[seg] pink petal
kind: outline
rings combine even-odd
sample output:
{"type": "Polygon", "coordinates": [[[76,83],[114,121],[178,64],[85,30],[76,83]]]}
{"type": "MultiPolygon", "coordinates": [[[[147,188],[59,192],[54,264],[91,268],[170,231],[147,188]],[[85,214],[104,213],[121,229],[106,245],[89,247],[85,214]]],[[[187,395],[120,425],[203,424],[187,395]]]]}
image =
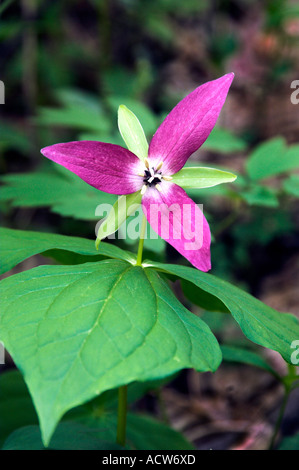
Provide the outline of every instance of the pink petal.
{"type": "Polygon", "coordinates": [[[83,180],[92,186],[104,192],[121,195],[132,193],[142,188],[143,182],[143,178],[139,176],[141,163],[137,156],[120,146],[107,143],[92,141],[77,141],[73,142],[63,143],[53,145],[42,149],[41,153],[51,160],[63,166],[77,175],[83,180]]]}
{"type": "Polygon", "coordinates": [[[216,80],[208,82],[197,88],[178,103],[162,123],[154,135],[149,147],[149,160],[154,165],[163,160],[163,171],[169,174],[173,174],[177,172],[183,167],[190,155],[196,151],[205,141],[214,127],[226,98],[230,86],[234,77],[234,73],[230,73],[216,80]]]}
{"type": "Polygon", "coordinates": [[[202,212],[192,199],[190,199],[184,190],[175,184],[167,182],[162,182],[160,186],[160,192],[154,187],[148,188],[142,199],[142,207],[147,219],[154,231],[168,242],[197,268],[203,271],[207,271],[211,269],[210,253],[210,246],[211,238],[209,226],[202,212]]]}

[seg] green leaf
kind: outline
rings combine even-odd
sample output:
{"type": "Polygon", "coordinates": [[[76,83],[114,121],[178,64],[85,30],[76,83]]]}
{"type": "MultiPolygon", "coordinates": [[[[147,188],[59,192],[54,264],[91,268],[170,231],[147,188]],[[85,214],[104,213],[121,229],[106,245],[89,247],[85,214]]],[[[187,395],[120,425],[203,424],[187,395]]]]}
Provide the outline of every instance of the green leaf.
{"type": "Polygon", "coordinates": [[[297,175],[292,175],[287,179],[285,180],[283,184],[283,188],[288,194],[292,196],[299,197],[299,176],[297,175]]]}
{"type": "MultiPolygon", "coordinates": [[[[168,376],[162,379],[154,380],[143,382],[134,382],[128,385],[127,390],[127,400],[129,405],[144,397],[147,393],[152,392],[158,389],[167,384],[175,378],[177,374],[173,374],[175,375],[168,376]]],[[[85,407],[91,404],[93,408],[98,410],[103,408],[103,413],[114,411],[116,412],[118,405],[118,389],[113,389],[103,393],[98,397],[97,397],[86,405],[82,405],[85,407]]],[[[66,419],[71,413],[75,413],[76,410],[80,410],[82,406],[71,411],[66,415],[66,419]]]]}
{"type": "MultiPolygon", "coordinates": [[[[172,429],[168,426],[148,416],[129,412],[127,416],[127,448],[137,450],[193,450],[194,448],[180,433],[172,429]]],[[[116,414],[102,414],[99,419],[88,416],[82,418],[82,423],[91,427],[105,430],[105,437],[112,441],[115,438],[117,425],[116,414]]]]}
{"type": "MultiPolygon", "coordinates": [[[[75,422],[64,422],[59,425],[51,440],[49,450],[119,450],[122,448],[114,442],[105,441],[104,429],[100,429],[96,430],[75,422]]],[[[38,426],[31,425],[31,426],[22,427],[11,434],[4,444],[2,450],[46,450],[41,439],[40,430],[38,426]]]]}
{"type": "Polygon", "coordinates": [[[14,126],[9,123],[6,123],[0,120],[0,149],[3,150],[10,149],[14,149],[26,155],[32,150],[32,144],[28,135],[22,130],[14,126]]]}
{"type": "MultiPolygon", "coordinates": [[[[105,88],[105,92],[107,96],[113,96],[117,95],[120,91],[120,83],[123,96],[130,97],[136,96],[136,91],[139,87],[138,80],[139,80],[138,73],[135,68],[134,70],[129,70],[122,65],[118,65],[114,64],[113,67],[109,67],[106,71],[102,70],[101,77],[103,84],[105,88]]],[[[138,97],[138,90],[137,95],[138,97]]]]}
{"type": "Polygon", "coordinates": [[[263,186],[255,185],[246,190],[243,190],[239,192],[240,197],[247,202],[247,204],[254,206],[273,207],[279,207],[279,202],[274,189],[263,186]]]}
{"type": "Polygon", "coordinates": [[[221,353],[218,343],[208,327],[202,320],[185,309],[176,298],[162,278],[152,269],[143,269],[118,260],[107,260],[100,262],[74,266],[43,266],[12,276],[1,281],[0,286],[1,303],[0,338],[24,376],[39,416],[44,442],[48,443],[57,423],[66,411],[91,399],[106,390],[136,381],[146,381],[166,377],[183,368],[194,368],[199,371],[216,370],[221,360],[221,353]]]}
{"type": "Polygon", "coordinates": [[[148,144],[142,127],[138,119],[133,112],[128,109],[125,105],[120,105],[118,111],[118,124],[119,130],[129,150],[139,157],[143,161],[148,155],[148,144]]]}
{"type": "MultiPolygon", "coordinates": [[[[59,424],[50,442],[48,450],[118,450],[123,449],[115,443],[116,429],[116,417],[112,415],[108,415],[97,418],[90,416],[83,417],[82,422],[68,421],[59,424]]],[[[192,450],[195,448],[178,432],[150,417],[128,413],[127,420],[127,444],[126,449],[147,450],[192,450]]],[[[3,450],[45,450],[38,426],[27,426],[13,432],[8,438],[3,446],[3,450]]]]}
{"type": "MultiPolygon", "coordinates": [[[[5,372],[0,375],[0,448],[11,433],[18,429],[29,425],[38,424],[38,418],[36,413],[28,390],[20,372],[16,370],[5,372]]],[[[105,416],[107,413],[116,412],[118,405],[118,389],[106,391],[95,399],[90,402],[71,411],[65,415],[65,420],[81,420],[87,416],[91,416],[95,414],[99,417],[105,416]]],[[[162,386],[174,377],[172,376],[161,380],[142,382],[134,382],[128,386],[128,403],[133,403],[142,397],[148,392],[162,386]]],[[[27,430],[14,435],[14,443],[19,446],[25,443],[23,439],[27,434],[27,430]]],[[[40,433],[36,428],[31,427],[34,431],[34,437],[30,438],[30,445],[37,441],[39,446],[43,446],[41,442],[40,433]]],[[[115,427],[111,436],[111,440],[115,441],[116,429],[116,420],[115,427]]],[[[12,445],[12,438],[7,441],[12,445]]],[[[32,434],[28,430],[28,437],[32,434]]]]}
{"type": "Polygon", "coordinates": [[[21,375],[19,372],[14,370],[3,373],[0,374],[0,417],[1,415],[0,424],[0,448],[4,441],[15,429],[31,424],[38,424],[38,419],[27,388],[21,375]]]}
{"type": "MultiPolygon", "coordinates": [[[[28,390],[20,373],[15,370],[0,374],[0,448],[7,439],[4,449],[44,449],[38,426],[27,426],[38,423],[38,419],[28,390]]],[[[66,415],[66,421],[73,420],[82,421],[83,426],[85,421],[90,428],[69,423],[59,425],[50,444],[51,449],[80,449],[82,445],[87,446],[94,446],[96,439],[100,438],[101,442],[95,444],[103,447],[103,441],[111,440],[113,446],[116,434],[116,416],[111,415],[111,408],[117,411],[117,389],[104,393],[84,407],[79,407],[66,415]],[[93,409],[100,419],[94,419],[90,413],[93,409]],[[76,437],[75,432],[79,432],[83,439],[84,444],[76,437]],[[108,412],[109,412],[109,422],[102,422],[108,412]],[[101,436],[97,431],[98,426],[102,427],[101,436]],[[110,427],[107,432],[107,423],[110,427]]],[[[146,449],[192,449],[191,445],[178,433],[157,421],[144,416],[128,414],[128,436],[133,448],[146,449]],[[151,428],[151,436],[147,435],[151,428]]],[[[128,390],[128,400],[131,404],[149,391],[162,385],[170,379],[140,383],[136,382],[129,385],[128,390]]]]}
{"type": "Polygon", "coordinates": [[[299,323],[297,318],[290,314],[278,312],[242,290],[210,274],[204,273],[196,269],[177,265],[162,264],[156,262],[146,261],[142,265],[154,267],[168,273],[173,274],[194,284],[201,289],[215,296],[225,304],[239,325],[245,336],[252,341],[262,346],[278,351],[287,362],[291,364],[291,356],[292,352],[291,345],[293,341],[299,338],[299,323]]]}
{"type": "Polygon", "coordinates": [[[223,128],[215,127],[210,134],[204,145],[205,149],[222,153],[240,152],[246,150],[247,146],[246,142],[240,138],[235,136],[228,130],[223,128]]]}
{"type": "Polygon", "coordinates": [[[202,289],[189,282],[182,280],[181,283],[182,289],[184,294],[188,300],[202,308],[209,311],[228,313],[230,312],[229,310],[221,300],[202,289]]]}
{"type": "Polygon", "coordinates": [[[41,107],[38,111],[38,116],[34,120],[37,124],[45,126],[59,126],[79,129],[80,131],[85,130],[103,132],[109,132],[111,125],[100,104],[98,97],[75,89],[65,89],[56,91],[56,99],[64,106],[60,108],[53,108],[41,107]]]}
{"type": "Polygon", "coordinates": [[[55,172],[50,170],[46,173],[40,172],[25,174],[9,174],[0,179],[6,185],[1,188],[0,201],[10,201],[12,206],[17,207],[50,207],[52,211],[61,215],[86,220],[97,220],[96,209],[99,204],[115,204],[116,196],[102,192],[90,186],[75,175],[70,172],[63,174],[61,170],[55,172]]]}
{"type": "Polygon", "coordinates": [[[287,147],[285,140],[281,137],[277,137],[261,144],[255,149],[247,161],[246,164],[247,171],[250,178],[255,181],[261,180],[273,176],[290,171],[296,168],[299,168],[299,144],[294,145],[287,147]]]}
{"type": "Polygon", "coordinates": [[[185,189],[192,188],[203,188],[212,187],[218,185],[222,183],[226,183],[234,181],[238,177],[231,173],[212,168],[202,167],[189,167],[184,168],[177,173],[173,175],[173,182],[185,189]]]}
{"type": "Polygon", "coordinates": [[[130,413],[128,415],[128,443],[132,443],[133,448],[140,450],[193,450],[194,448],[180,433],[172,429],[168,426],[153,419],[147,416],[143,416],[130,413]]]}
{"type": "Polygon", "coordinates": [[[89,109],[94,112],[103,112],[103,108],[101,104],[97,94],[87,92],[80,89],[72,88],[61,88],[54,92],[56,98],[63,106],[68,107],[78,106],[79,107],[89,109]]]}
{"type": "Polygon", "coordinates": [[[110,125],[99,112],[91,112],[81,107],[63,108],[39,108],[39,115],[34,120],[35,123],[43,126],[51,126],[55,127],[59,126],[64,127],[74,128],[82,131],[84,129],[91,131],[109,132],[110,125]]]}
{"type": "Polygon", "coordinates": [[[223,356],[224,361],[241,363],[251,365],[261,369],[265,370],[275,376],[279,380],[281,380],[279,375],[268,363],[263,357],[254,352],[247,349],[233,346],[222,345],[221,349],[223,356]]]}
{"type": "Polygon", "coordinates": [[[0,274],[8,271],[22,261],[36,254],[47,254],[48,250],[60,250],[73,252],[88,256],[94,256],[101,255],[113,258],[121,259],[135,264],[135,256],[113,245],[105,243],[101,244],[99,251],[96,250],[94,241],[89,240],[77,237],[72,237],[61,235],[9,229],[7,228],[0,228],[0,236],[1,240],[0,249],[0,274]]]}
{"type": "Polygon", "coordinates": [[[96,243],[96,247],[98,247],[101,240],[116,232],[120,227],[124,223],[128,217],[134,213],[140,205],[142,196],[140,191],[119,197],[116,202],[111,209],[107,217],[103,221],[100,226],[98,230],[96,243]]]}
{"type": "Polygon", "coordinates": [[[265,142],[264,142],[254,149],[254,150],[250,156],[247,160],[245,166],[247,170],[249,177],[253,180],[259,180],[269,176],[273,174],[272,172],[275,167],[275,165],[273,169],[273,163],[277,162],[280,158],[281,160],[286,150],[286,144],[285,139],[281,137],[278,137],[265,142]]]}

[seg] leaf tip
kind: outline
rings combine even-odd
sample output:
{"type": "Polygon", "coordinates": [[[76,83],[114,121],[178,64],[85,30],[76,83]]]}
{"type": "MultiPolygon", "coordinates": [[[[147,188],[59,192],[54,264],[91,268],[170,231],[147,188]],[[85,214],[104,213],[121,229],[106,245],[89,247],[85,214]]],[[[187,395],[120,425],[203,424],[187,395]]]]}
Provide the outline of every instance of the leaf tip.
{"type": "Polygon", "coordinates": [[[119,105],[118,112],[119,113],[122,111],[126,111],[128,109],[124,104],[120,104],[122,105],[119,105]]]}

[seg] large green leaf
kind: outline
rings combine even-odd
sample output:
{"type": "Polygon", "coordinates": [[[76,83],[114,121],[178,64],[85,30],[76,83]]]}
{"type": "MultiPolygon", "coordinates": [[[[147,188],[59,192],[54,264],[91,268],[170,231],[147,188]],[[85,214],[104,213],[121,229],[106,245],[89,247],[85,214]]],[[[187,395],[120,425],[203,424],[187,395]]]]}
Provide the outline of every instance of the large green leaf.
{"type": "Polygon", "coordinates": [[[173,175],[173,182],[185,189],[192,188],[206,188],[215,186],[222,183],[226,183],[234,181],[237,177],[237,176],[229,172],[224,171],[213,168],[203,167],[189,167],[184,168],[177,173],[173,175]]]}
{"type": "Polygon", "coordinates": [[[299,168],[299,146],[298,144],[287,147],[285,140],[281,137],[277,137],[263,143],[256,148],[248,159],[246,163],[247,172],[252,180],[260,180],[298,168],[299,168]]]}
{"type": "Polygon", "coordinates": [[[281,313],[271,308],[249,294],[227,282],[217,278],[217,277],[192,268],[176,265],[163,264],[149,261],[144,263],[144,266],[151,266],[186,280],[194,284],[201,289],[215,296],[225,304],[239,325],[244,334],[252,341],[265,347],[278,351],[287,362],[291,363],[291,355],[293,351],[291,347],[292,342],[299,338],[299,322],[297,318],[292,315],[285,313],[281,313]]]}
{"type": "Polygon", "coordinates": [[[100,255],[124,260],[135,264],[135,259],[134,255],[115,246],[107,243],[102,243],[98,251],[96,250],[94,241],[89,240],[77,237],[72,237],[61,235],[9,229],[7,228],[0,228],[0,236],[1,240],[0,249],[0,274],[8,271],[22,261],[34,255],[39,254],[51,255],[55,257],[55,253],[47,253],[51,250],[58,250],[78,253],[87,256],[96,256],[100,255]]]}
{"type": "Polygon", "coordinates": [[[70,172],[66,173],[50,171],[46,172],[40,172],[25,174],[9,174],[0,179],[6,185],[1,188],[0,201],[10,201],[11,205],[15,207],[50,207],[52,211],[61,215],[86,220],[95,220],[99,217],[96,214],[96,209],[99,204],[115,204],[116,196],[102,192],[90,186],[75,175],[70,172]]]}
{"type": "Polygon", "coordinates": [[[154,270],[133,266],[120,260],[107,260],[100,262],[74,266],[42,266],[5,279],[0,284],[1,305],[0,338],[23,374],[32,396],[40,419],[44,442],[48,443],[56,424],[66,411],[90,399],[106,390],[135,381],[143,381],[161,378],[188,367],[201,371],[216,370],[221,360],[221,353],[218,343],[206,324],[183,307],[166,284],[154,270]]]}
{"type": "Polygon", "coordinates": [[[139,157],[143,161],[148,155],[148,144],[142,127],[138,119],[133,112],[128,109],[125,105],[120,105],[118,111],[118,124],[120,132],[129,150],[139,157]]]}

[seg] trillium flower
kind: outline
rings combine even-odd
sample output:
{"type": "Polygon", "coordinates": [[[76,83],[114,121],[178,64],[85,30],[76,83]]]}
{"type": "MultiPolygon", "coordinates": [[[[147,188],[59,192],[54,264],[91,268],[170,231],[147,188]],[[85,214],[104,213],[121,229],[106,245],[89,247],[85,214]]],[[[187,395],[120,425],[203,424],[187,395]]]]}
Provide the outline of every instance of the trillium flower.
{"type": "MultiPolygon", "coordinates": [[[[197,88],[176,105],[159,127],[148,145],[141,126],[136,116],[122,105],[119,110],[119,127],[128,149],[112,144],[93,141],[80,141],[56,144],[40,150],[43,155],[73,172],[89,184],[102,191],[123,196],[126,210],[118,213],[118,218],[108,216],[104,229],[101,225],[98,235],[98,240],[116,231],[130,213],[130,207],[135,203],[142,203],[142,207],[148,221],[154,230],[197,268],[205,272],[211,268],[210,253],[211,236],[209,226],[201,210],[182,188],[213,186],[218,183],[233,181],[236,175],[211,168],[197,168],[193,167],[183,168],[188,159],[205,141],[214,127],[225,100],[234,75],[230,73],[216,80],[208,82],[197,88]],[[200,235],[200,246],[190,248],[190,234],[200,235]],[[169,229],[167,236],[163,230],[166,217],[169,229]],[[160,216],[152,208],[159,208],[160,216]]],[[[118,198],[117,207],[121,204],[123,198],[118,198]]]]}

